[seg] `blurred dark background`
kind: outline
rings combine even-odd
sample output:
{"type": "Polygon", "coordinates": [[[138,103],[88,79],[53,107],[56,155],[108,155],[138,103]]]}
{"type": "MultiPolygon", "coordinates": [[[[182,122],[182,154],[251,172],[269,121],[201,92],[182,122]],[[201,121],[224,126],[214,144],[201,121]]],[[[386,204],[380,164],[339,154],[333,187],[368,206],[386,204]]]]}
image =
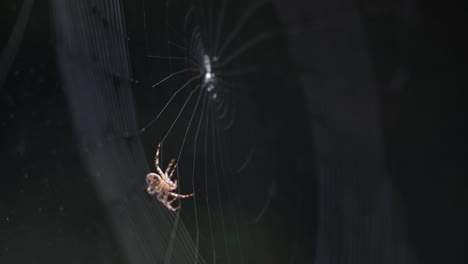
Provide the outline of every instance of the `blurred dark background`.
{"type": "MultiPolygon", "coordinates": [[[[461,92],[467,84],[464,32],[462,26],[466,19],[459,8],[451,1],[434,4],[423,1],[353,1],[363,25],[374,75],[378,90],[387,170],[395,182],[410,247],[419,263],[466,263],[468,259],[466,213],[468,207],[467,176],[466,121],[465,98],[461,92]]],[[[112,232],[78,152],[57,62],[50,3],[35,1],[31,8],[22,36],[12,48],[7,45],[14,31],[20,27],[17,23],[24,1],[3,0],[0,4],[0,71],[0,162],[2,170],[0,181],[0,263],[38,263],[61,263],[65,261],[72,263],[100,263],[100,258],[113,258],[112,263],[120,263],[119,248],[112,238],[112,232]]]]}

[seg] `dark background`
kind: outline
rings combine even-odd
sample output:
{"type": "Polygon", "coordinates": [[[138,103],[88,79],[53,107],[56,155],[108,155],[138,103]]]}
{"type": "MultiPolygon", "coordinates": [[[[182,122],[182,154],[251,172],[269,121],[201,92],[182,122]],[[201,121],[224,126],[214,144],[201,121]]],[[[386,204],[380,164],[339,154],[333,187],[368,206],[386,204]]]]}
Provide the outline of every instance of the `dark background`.
{"type": "MultiPolygon", "coordinates": [[[[355,1],[364,26],[380,99],[384,133],[386,166],[396,183],[398,194],[401,198],[409,243],[420,263],[465,263],[467,259],[467,219],[464,213],[468,205],[466,154],[466,112],[462,90],[466,85],[466,61],[462,54],[467,41],[462,40],[464,17],[459,9],[450,2],[435,4],[419,1],[355,1]]],[[[0,88],[1,165],[2,169],[0,187],[0,263],[27,263],[32,257],[39,263],[52,263],[66,260],[72,263],[97,263],[103,256],[116,258],[114,264],[119,262],[119,251],[112,238],[112,232],[82,163],[75,142],[72,125],[57,65],[50,7],[47,3],[37,1],[34,5],[25,32],[14,61],[7,69],[7,77],[0,88]]],[[[6,43],[14,27],[22,2],[6,0],[0,3],[1,23],[0,48],[6,43]]],[[[300,122],[305,117],[296,117],[300,122]]]]}

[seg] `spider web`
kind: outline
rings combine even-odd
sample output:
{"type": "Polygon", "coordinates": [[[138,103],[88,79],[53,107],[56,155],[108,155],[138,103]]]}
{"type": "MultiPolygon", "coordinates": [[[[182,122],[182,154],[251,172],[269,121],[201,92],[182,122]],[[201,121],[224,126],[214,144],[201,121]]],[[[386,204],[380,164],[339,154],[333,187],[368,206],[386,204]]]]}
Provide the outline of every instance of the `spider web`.
{"type": "MultiPolygon", "coordinates": [[[[108,57],[107,61],[89,70],[101,72],[105,77],[101,84],[110,87],[102,92],[93,91],[90,96],[96,97],[96,109],[89,109],[103,125],[91,136],[82,136],[84,156],[96,178],[96,184],[101,192],[118,237],[122,242],[130,262],[141,263],[252,263],[292,263],[309,258],[313,222],[305,216],[312,207],[308,203],[315,195],[312,166],[305,161],[310,160],[311,146],[298,87],[291,70],[282,37],[270,37],[282,29],[275,16],[274,5],[268,1],[150,1],[143,0],[114,6],[91,4],[91,21],[113,18],[113,9],[125,14],[124,25],[104,22],[106,47],[116,47],[110,43],[126,37],[128,48],[128,59],[124,55],[125,46],[118,47],[116,51],[108,48],[89,55],[92,61],[99,61],[101,56],[108,57]],[[179,183],[177,193],[185,194],[195,192],[195,197],[181,200],[182,210],[174,214],[144,192],[144,175],[155,170],[153,160],[158,143],[162,143],[161,166],[164,171],[172,157],[178,161],[175,177],[179,183]],[[132,97],[136,106],[133,110],[132,97]]],[[[83,113],[77,90],[73,88],[69,99],[78,111],[77,123],[91,115],[83,113]]],[[[83,82],[78,86],[87,86],[82,77],[73,76],[72,81],[83,82]]],[[[94,38],[101,33],[94,29],[94,38]]],[[[88,10],[84,3],[80,8],[88,10]]],[[[82,130],[78,134],[90,133],[82,130]]]]}
{"type": "MultiPolygon", "coordinates": [[[[146,58],[142,58],[145,69],[137,72],[146,72],[142,86],[154,88],[137,97],[138,105],[143,105],[139,122],[144,124],[140,135],[148,145],[147,154],[152,155],[157,141],[164,144],[165,165],[172,156],[178,159],[177,177],[181,193],[196,192],[195,198],[180,201],[184,207],[180,213],[184,223],[189,229],[197,251],[208,263],[247,263],[255,260],[282,263],[294,260],[294,252],[298,242],[298,230],[288,226],[296,226],[300,219],[300,213],[291,213],[283,220],[280,213],[290,210],[300,212],[303,193],[294,191],[301,186],[296,180],[297,167],[294,146],[287,146],[294,135],[285,135],[288,126],[300,134],[294,126],[286,121],[295,109],[289,106],[295,98],[294,83],[289,80],[286,55],[280,53],[286,49],[279,38],[262,38],[272,32],[277,32],[281,28],[274,16],[274,8],[269,1],[240,2],[224,1],[194,1],[164,2],[142,1],[140,19],[144,30],[139,37],[144,42],[146,58]],[[275,249],[285,252],[277,255],[269,253],[275,249]],[[271,72],[277,73],[278,78],[271,78],[271,72]],[[156,10],[165,10],[162,16],[156,10]]],[[[177,232],[177,226],[173,226],[173,232],[177,232]]]]}

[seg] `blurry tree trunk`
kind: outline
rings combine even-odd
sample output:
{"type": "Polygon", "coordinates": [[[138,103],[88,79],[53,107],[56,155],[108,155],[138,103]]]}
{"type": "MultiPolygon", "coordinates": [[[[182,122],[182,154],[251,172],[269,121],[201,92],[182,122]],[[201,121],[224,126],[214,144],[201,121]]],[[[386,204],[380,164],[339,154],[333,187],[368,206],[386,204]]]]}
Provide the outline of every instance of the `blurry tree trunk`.
{"type": "Polygon", "coordinates": [[[288,35],[290,50],[294,63],[300,70],[300,79],[311,115],[314,128],[314,136],[318,160],[319,212],[316,260],[318,264],[354,263],[359,264],[393,264],[416,263],[407,245],[398,202],[398,194],[390,176],[385,169],[384,151],[378,90],[374,81],[371,63],[369,57],[366,37],[359,13],[353,1],[335,0],[277,0],[278,11],[283,23],[295,33],[288,35]]]}

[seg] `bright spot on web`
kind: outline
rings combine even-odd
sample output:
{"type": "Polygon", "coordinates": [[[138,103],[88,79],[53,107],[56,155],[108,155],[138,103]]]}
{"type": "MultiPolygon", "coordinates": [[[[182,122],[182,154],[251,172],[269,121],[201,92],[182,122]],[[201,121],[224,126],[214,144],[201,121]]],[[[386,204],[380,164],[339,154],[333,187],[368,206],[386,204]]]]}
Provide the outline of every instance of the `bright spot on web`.
{"type": "Polygon", "coordinates": [[[209,84],[213,82],[215,77],[214,73],[212,73],[211,61],[208,55],[204,55],[203,60],[203,64],[205,69],[204,84],[209,84]]]}

